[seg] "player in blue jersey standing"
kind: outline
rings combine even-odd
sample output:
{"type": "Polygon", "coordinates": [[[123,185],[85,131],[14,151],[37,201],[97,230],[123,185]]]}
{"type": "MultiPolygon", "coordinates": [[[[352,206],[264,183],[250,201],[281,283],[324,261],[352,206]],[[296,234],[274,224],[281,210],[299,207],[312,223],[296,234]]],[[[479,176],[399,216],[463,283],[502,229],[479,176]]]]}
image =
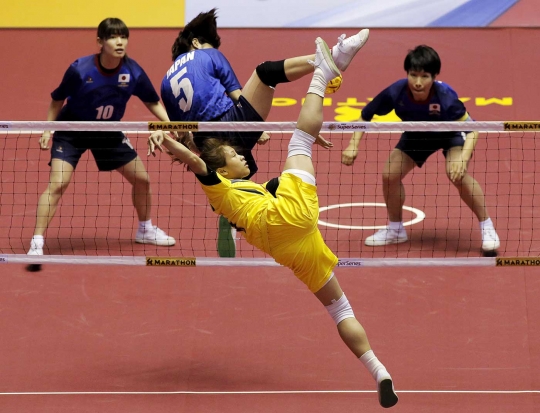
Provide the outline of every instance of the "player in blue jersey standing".
{"type": "MultiPolygon", "coordinates": [[[[162,121],[169,121],[166,111],[159,101],[159,97],[145,72],[135,61],[126,55],[129,35],[129,30],[123,21],[117,18],[107,18],[100,23],[97,30],[97,41],[100,48],[100,53],[77,59],[66,71],[60,85],[51,94],[52,99],[47,116],[47,121],[121,121],[128,101],[133,94],[141,99],[150,112],[162,121]]],[[[51,149],[51,168],[49,185],[39,198],[36,225],[28,255],[43,255],[45,232],[56,211],[59,202],[69,183],[80,158],[85,151],[90,150],[100,171],[108,171],[117,170],[132,186],[132,200],[138,216],[139,223],[134,242],[166,246],[175,245],[175,240],[153,224],[150,217],[152,198],[149,177],[144,165],[126,136],[121,132],[86,132],[56,131],[50,146],[51,132],[46,130],[38,141],[42,150],[51,149]]]]}
{"type": "MultiPolygon", "coordinates": [[[[341,74],[324,40],[317,38],[316,43],[317,47],[313,62],[315,68],[309,88],[297,122],[297,127],[290,140],[282,174],[266,183],[258,184],[247,179],[251,172],[244,156],[240,155],[230,143],[219,139],[208,139],[204,142],[200,157],[162,131],[154,132],[149,139],[149,153],[166,148],[173,157],[186,164],[196,176],[215,213],[222,214],[241,231],[248,242],[270,255],[279,263],[291,269],[324,306],[335,323],[341,339],[371,374],[377,386],[379,401],[382,407],[389,408],[398,403],[398,397],[394,390],[392,378],[383,364],[378,360],[370,346],[366,332],[355,316],[354,312],[333,271],[338,259],[325,243],[318,227],[319,208],[314,165],[312,161],[312,147],[320,131],[323,120],[323,101],[328,81],[341,74]]],[[[334,377],[336,372],[323,372],[334,377]]]]}
{"type": "MultiPolygon", "coordinates": [[[[488,255],[495,254],[500,245],[500,241],[486,208],[485,197],[480,185],[467,171],[468,163],[472,156],[478,137],[478,132],[404,132],[388,159],[383,169],[383,193],[390,221],[387,227],[366,238],[365,244],[369,246],[379,246],[405,242],[409,239],[403,225],[402,213],[405,197],[405,192],[402,179],[416,167],[421,167],[430,156],[442,148],[446,161],[446,174],[457,189],[461,198],[478,218],[482,235],[482,250],[488,255]]],[[[438,54],[432,47],[421,45],[408,52],[404,62],[404,68],[408,77],[394,83],[380,93],[362,110],[360,121],[371,121],[374,115],[385,115],[394,110],[402,121],[472,121],[463,103],[459,100],[456,92],[448,85],[435,79],[440,72],[441,62],[438,54]]],[[[352,137],[348,146],[342,153],[342,163],[351,166],[357,155],[363,132],[355,132],[352,137]]]]}
{"type": "MultiPolygon", "coordinates": [[[[173,64],[164,76],[161,87],[161,97],[171,121],[242,122],[261,122],[267,119],[271,109],[275,88],[278,84],[293,81],[313,72],[313,68],[308,62],[314,60],[314,55],[295,57],[278,61],[266,61],[257,66],[251,77],[242,88],[229,62],[219,50],[221,40],[217,31],[216,8],[197,16],[181,30],[172,47],[172,56],[173,64]]],[[[262,130],[257,132],[244,132],[194,133],[193,143],[200,149],[205,139],[218,136],[231,140],[240,149],[248,164],[250,171],[250,177],[257,172],[257,166],[251,151],[257,143],[263,143],[267,138],[262,130]]],[[[343,34],[332,50],[332,55],[339,69],[345,71],[355,55],[368,40],[369,30],[365,29],[347,39],[343,34]]],[[[222,240],[218,240],[218,250],[221,256],[234,256],[230,233],[227,223],[221,218],[219,235],[225,234],[222,240]]],[[[318,143],[325,147],[330,147],[329,143],[319,136],[318,143]]]]}

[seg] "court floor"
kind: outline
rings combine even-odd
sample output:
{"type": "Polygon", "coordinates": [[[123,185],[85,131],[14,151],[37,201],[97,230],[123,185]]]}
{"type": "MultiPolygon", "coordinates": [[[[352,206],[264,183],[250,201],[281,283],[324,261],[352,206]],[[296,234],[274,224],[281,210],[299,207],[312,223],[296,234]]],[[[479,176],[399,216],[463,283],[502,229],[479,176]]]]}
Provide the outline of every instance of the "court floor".
{"type": "MultiPolygon", "coordinates": [[[[373,380],[339,339],[333,323],[317,300],[285,269],[277,267],[243,268],[226,267],[164,268],[48,264],[38,273],[28,273],[20,265],[0,265],[0,412],[22,412],[276,412],[380,411],[373,380]]],[[[395,268],[336,269],[337,277],[367,331],[373,349],[392,374],[400,401],[392,412],[481,413],[536,412],[540,403],[540,304],[540,272],[534,268],[493,268],[457,267],[395,268]]],[[[469,98],[468,106],[478,120],[532,120],[537,116],[531,91],[539,61],[538,42],[530,42],[536,32],[524,29],[502,30],[380,30],[373,31],[364,59],[351,71],[342,100],[352,96],[364,101],[401,76],[401,61],[406,50],[419,43],[429,43],[444,51],[443,72],[446,80],[469,98]],[[512,105],[481,105],[482,99],[512,97],[512,105]]],[[[33,44],[33,52],[1,68],[7,94],[21,101],[2,100],[3,119],[44,119],[51,91],[70,62],[80,55],[92,53],[93,31],[6,31],[0,32],[0,52],[6,57],[15,43],[33,44]],[[77,51],[66,53],[64,37],[68,36],[77,51]],[[41,82],[20,82],[20,73],[41,82]]],[[[338,31],[329,29],[317,31],[223,30],[223,47],[243,83],[259,61],[312,49],[315,36],[338,37],[338,31]]],[[[134,30],[130,51],[156,84],[168,65],[169,47],[176,32],[164,30],[134,30]]],[[[295,104],[274,108],[270,120],[294,120],[307,84],[301,80],[279,95],[295,104]]],[[[23,254],[31,227],[31,208],[16,222],[23,231],[1,247],[23,254]]],[[[51,245],[55,252],[84,251],[89,239],[81,235],[71,239],[60,237],[51,245]]],[[[93,240],[113,254],[132,247],[128,230],[118,230],[118,241],[93,240]]],[[[137,100],[131,101],[125,120],[149,120],[150,116],[137,100]]],[[[46,170],[46,157],[9,160],[28,165],[30,170],[46,170]]],[[[515,236],[507,245],[513,252],[536,251],[536,243],[524,245],[515,236]]],[[[338,98],[325,111],[328,120],[340,115],[338,98]]],[[[510,202],[512,192],[495,193],[493,201],[510,202]]],[[[12,170],[2,170],[3,185],[7,182],[12,170]]],[[[34,181],[29,191],[36,197],[40,190],[34,181]]],[[[77,210],[77,195],[70,195],[76,200],[66,211],[77,210]]],[[[508,223],[502,231],[509,234],[514,228],[508,223]]],[[[387,253],[399,256],[400,250],[388,249],[387,253]]],[[[325,205],[334,202],[324,193],[325,205]]],[[[131,220],[131,210],[121,218],[131,220]]],[[[414,242],[426,242],[419,234],[414,242]]],[[[172,218],[159,218],[169,225],[172,218]]]]}

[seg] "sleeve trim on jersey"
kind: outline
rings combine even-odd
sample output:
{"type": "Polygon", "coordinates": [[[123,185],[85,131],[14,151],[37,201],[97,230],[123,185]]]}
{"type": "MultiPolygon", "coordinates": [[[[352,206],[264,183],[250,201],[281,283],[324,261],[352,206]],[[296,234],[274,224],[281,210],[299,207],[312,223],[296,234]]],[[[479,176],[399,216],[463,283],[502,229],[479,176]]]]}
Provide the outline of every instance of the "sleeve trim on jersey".
{"type": "Polygon", "coordinates": [[[267,190],[272,194],[275,199],[276,197],[276,193],[279,186],[279,179],[280,178],[276,177],[267,182],[266,187],[267,190]]]}
{"type": "Polygon", "coordinates": [[[200,183],[206,186],[213,186],[221,183],[220,179],[215,171],[209,169],[209,174],[207,175],[201,175],[195,174],[200,183]]]}
{"type": "Polygon", "coordinates": [[[469,119],[469,115],[468,112],[464,112],[466,113],[460,118],[456,120],[458,121],[467,121],[469,119]]]}

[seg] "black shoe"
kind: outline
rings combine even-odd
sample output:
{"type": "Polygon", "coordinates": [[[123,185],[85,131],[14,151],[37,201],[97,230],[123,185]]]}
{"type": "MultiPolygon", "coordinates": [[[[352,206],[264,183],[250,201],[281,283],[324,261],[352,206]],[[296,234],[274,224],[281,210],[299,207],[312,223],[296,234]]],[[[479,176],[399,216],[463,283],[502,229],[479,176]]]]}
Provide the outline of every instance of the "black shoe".
{"type": "Polygon", "coordinates": [[[389,408],[395,405],[398,401],[398,397],[394,390],[393,383],[391,378],[386,378],[378,383],[378,389],[379,401],[380,405],[384,408],[389,408]]]}

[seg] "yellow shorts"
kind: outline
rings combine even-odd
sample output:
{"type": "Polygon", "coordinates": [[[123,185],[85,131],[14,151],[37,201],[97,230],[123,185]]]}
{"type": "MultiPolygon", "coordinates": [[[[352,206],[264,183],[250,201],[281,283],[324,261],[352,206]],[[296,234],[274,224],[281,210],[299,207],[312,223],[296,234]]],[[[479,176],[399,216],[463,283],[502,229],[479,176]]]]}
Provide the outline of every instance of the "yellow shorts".
{"type": "Polygon", "coordinates": [[[318,228],[319,206],[316,186],[306,183],[294,175],[287,173],[281,175],[280,183],[276,195],[276,199],[268,206],[266,221],[268,241],[273,258],[279,263],[290,268],[299,279],[314,293],[324,286],[331,276],[333,269],[337,265],[338,259],[325,243],[318,228]]]}

